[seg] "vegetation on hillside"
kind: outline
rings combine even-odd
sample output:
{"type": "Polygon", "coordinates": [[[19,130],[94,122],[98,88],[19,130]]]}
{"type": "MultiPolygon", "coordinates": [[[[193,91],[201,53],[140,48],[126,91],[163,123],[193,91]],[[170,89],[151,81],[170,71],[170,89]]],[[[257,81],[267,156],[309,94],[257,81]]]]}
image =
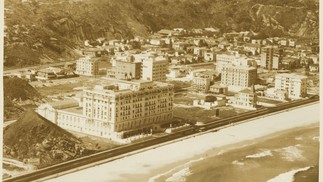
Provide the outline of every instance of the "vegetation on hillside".
{"type": "Polygon", "coordinates": [[[18,160],[40,158],[40,165],[37,167],[42,167],[74,158],[90,153],[82,144],[82,142],[66,131],[58,126],[42,117],[36,113],[32,110],[27,110],[16,122],[8,126],[4,130],[4,134],[3,138],[4,144],[4,157],[14,158],[18,160]]]}
{"type": "Polygon", "coordinates": [[[89,1],[45,0],[33,0],[22,2],[18,0],[5,0],[5,66],[9,67],[38,64],[42,62],[72,58],[78,56],[73,50],[88,39],[93,40],[100,37],[113,38],[131,38],[136,35],[143,36],[164,28],[192,28],[219,27],[223,32],[251,30],[268,36],[289,34],[294,36],[311,37],[318,37],[318,0],[241,0],[237,1],[229,0],[200,0],[196,1],[184,0],[93,0],[89,1]]]}
{"type": "Polygon", "coordinates": [[[15,119],[19,117],[19,115],[23,113],[24,109],[24,108],[17,103],[28,100],[33,101],[37,101],[42,98],[41,97],[37,90],[32,87],[28,82],[19,78],[13,77],[15,78],[4,78],[4,87],[3,85],[4,91],[4,119],[15,119]]]}

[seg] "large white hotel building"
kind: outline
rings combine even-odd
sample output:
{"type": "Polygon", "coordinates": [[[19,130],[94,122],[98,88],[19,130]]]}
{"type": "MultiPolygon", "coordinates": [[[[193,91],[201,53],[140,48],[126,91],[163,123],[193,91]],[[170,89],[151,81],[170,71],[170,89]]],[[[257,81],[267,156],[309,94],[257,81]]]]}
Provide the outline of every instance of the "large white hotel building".
{"type": "Polygon", "coordinates": [[[159,82],[140,80],[127,81],[123,80],[109,80],[109,84],[114,81],[116,83],[104,86],[99,85],[89,90],[84,90],[81,98],[79,102],[74,101],[70,101],[58,103],[46,103],[38,107],[37,112],[44,117],[61,127],[65,129],[116,140],[121,139],[134,133],[146,130],[155,130],[164,124],[170,123],[173,116],[173,100],[174,94],[173,85],[165,83],[159,82]]]}

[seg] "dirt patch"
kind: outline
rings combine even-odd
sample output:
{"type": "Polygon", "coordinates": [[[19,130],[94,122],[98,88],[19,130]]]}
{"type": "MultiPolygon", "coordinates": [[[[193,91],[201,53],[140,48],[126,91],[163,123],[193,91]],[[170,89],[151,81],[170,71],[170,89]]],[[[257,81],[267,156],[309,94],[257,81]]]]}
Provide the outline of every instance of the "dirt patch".
{"type": "Polygon", "coordinates": [[[174,117],[182,118],[190,121],[197,122],[208,122],[212,120],[216,120],[218,119],[225,118],[237,115],[238,113],[245,112],[244,110],[237,110],[231,107],[222,107],[216,108],[209,110],[204,109],[196,107],[190,107],[192,108],[184,107],[175,107],[174,110],[174,117]],[[219,116],[216,116],[216,109],[219,109],[219,116]]]}

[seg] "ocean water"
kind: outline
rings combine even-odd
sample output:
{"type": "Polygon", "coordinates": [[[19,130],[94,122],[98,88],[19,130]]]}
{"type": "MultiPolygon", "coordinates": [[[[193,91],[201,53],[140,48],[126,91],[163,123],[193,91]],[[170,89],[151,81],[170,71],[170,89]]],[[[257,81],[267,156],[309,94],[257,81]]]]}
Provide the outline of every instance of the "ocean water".
{"type": "Polygon", "coordinates": [[[308,182],[314,182],[318,181],[319,145],[319,125],[315,124],[307,127],[293,129],[262,138],[251,142],[252,144],[224,152],[213,153],[210,151],[198,160],[193,160],[182,166],[177,166],[176,168],[154,177],[153,181],[182,182],[247,182],[297,182],[301,181],[308,182]]]}

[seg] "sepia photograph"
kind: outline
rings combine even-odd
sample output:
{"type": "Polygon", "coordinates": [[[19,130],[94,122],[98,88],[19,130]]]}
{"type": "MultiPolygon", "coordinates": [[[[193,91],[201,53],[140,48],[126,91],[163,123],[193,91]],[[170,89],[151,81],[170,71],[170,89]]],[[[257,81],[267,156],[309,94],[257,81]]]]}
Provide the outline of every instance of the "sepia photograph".
{"type": "Polygon", "coordinates": [[[186,182],[319,182],[320,136],[320,43],[320,0],[2,0],[1,5],[1,24],[2,94],[2,181],[7,182],[186,182]]]}

